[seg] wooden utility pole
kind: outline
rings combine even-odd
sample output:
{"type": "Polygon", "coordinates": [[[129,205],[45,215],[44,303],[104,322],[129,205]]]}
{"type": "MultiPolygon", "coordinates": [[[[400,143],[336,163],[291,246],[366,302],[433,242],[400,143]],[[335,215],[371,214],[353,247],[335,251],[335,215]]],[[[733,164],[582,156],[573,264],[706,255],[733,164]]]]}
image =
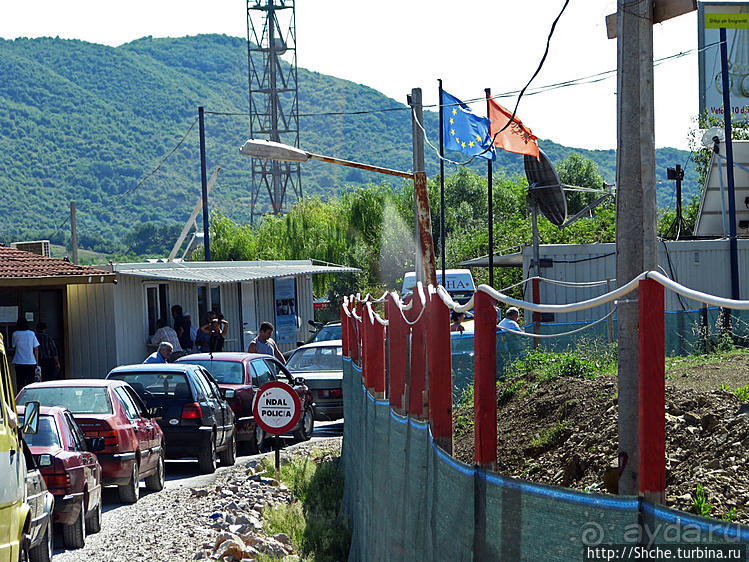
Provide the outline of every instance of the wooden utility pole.
{"type": "Polygon", "coordinates": [[[70,209],[71,231],[71,257],[74,264],[78,265],[78,248],[77,229],[76,218],[75,201],[70,201],[70,209]]]}
{"type": "Polygon", "coordinates": [[[407,100],[412,109],[413,152],[415,232],[416,252],[416,264],[415,271],[417,280],[422,282],[425,286],[429,284],[437,285],[436,264],[430,212],[427,189],[427,179],[424,161],[424,134],[421,127],[423,123],[422,93],[420,88],[414,88],[407,100]]]}

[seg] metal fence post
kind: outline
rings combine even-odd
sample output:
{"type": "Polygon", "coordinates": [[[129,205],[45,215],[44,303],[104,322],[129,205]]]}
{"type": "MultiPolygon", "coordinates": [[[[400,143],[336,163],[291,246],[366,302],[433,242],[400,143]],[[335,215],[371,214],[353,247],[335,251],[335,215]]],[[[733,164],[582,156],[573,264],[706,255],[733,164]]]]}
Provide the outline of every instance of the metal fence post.
{"type": "Polygon", "coordinates": [[[474,298],[475,325],[474,346],[474,404],[475,426],[475,461],[477,465],[490,470],[494,470],[496,466],[497,452],[497,422],[496,417],[497,409],[496,386],[496,334],[497,314],[494,299],[482,291],[476,291],[474,298]]]}
{"type": "Polygon", "coordinates": [[[341,312],[340,316],[342,329],[341,328],[342,340],[342,355],[346,357],[350,357],[349,348],[349,328],[350,318],[348,315],[348,300],[346,297],[341,305],[341,312]]]}
{"type": "Polygon", "coordinates": [[[644,279],[639,282],[639,463],[639,494],[647,499],[661,504],[665,504],[665,478],[666,462],[665,439],[665,334],[664,311],[664,287],[654,280],[644,279]]]}

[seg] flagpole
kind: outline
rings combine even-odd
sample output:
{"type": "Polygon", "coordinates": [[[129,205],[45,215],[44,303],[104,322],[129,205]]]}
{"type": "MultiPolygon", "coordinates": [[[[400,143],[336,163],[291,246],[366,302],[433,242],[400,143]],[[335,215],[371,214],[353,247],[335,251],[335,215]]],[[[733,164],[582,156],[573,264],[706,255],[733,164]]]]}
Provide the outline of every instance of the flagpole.
{"type": "MultiPolygon", "coordinates": [[[[489,278],[489,285],[494,288],[494,274],[493,251],[494,246],[493,235],[493,192],[492,177],[493,173],[492,160],[488,158],[487,163],[488,200],[488,241],[489,249],[488,256],[489,278]]],[[[489,101],[491,98],[491,92],[490,88],[486,88],[485,91],[487,102],[487,116],[489,116],[489,101]]]]}
{"type": "Polygon", "coordinates": [[[444,182],[444,120],[442,94],[442,80],[438,78],[439,110],[439,119],[440,125],[439,132],[440,166],[440,247],[441,253],[442,281],[443,287],[445,283],[446,258],[445,257],[445,205],[444,182]]]}

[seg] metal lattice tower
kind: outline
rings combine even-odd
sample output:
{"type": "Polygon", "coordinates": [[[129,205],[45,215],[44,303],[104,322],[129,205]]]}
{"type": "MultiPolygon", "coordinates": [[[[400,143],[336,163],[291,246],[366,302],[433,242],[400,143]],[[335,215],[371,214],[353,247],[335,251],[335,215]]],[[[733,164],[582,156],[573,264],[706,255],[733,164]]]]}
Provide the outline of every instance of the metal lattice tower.
{"type": "MultiPolygon", "coordinates": [[[[269,140],[299,148],[299,124],[296,47],[295,6],[294,0],[247,0],[250,126],[250,138],[269,140]],[[290,62],[281,62],[281,56],[286,54],[291,56],[290,62]]],[[[298,201],[302,198],[300,163],[252,159],[252,187],[251,210],[253,218],[261,192],[267,191],[274,214],[283,213],[285,195],[290,187],[298,201]]]]}

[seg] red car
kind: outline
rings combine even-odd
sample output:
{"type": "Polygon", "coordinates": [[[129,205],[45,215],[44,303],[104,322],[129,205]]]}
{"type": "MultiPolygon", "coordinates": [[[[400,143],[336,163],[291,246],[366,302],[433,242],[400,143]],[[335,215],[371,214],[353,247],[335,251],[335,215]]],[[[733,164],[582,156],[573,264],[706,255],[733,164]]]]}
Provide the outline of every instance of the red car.
{"type": "Polygon", "coordinates": [[[312,394],[302,378],[294,378],[284,366],[272,356],[260,354],[225,352],[191,354],[179,358],[176,362],[193,364],[202,366],[212,375],[225,395],[228,402],[235,414],[236,436],[238,444],[246,446],[250,454],[255,454],[261,450],[267,434],[256,424],[252,411],[255,395],[262,385],[273,380],[280,380],[292,385],[300,399],[302,406],[302,414],[298,423],[292,432],[295,438],[302,440],[310,440],[314,427],[315,414],[312,394]]]}
{"type": "MultiPolygon", "coordinates": [[[[53,522],[62,525],[64,544],[66,548],[82,548],[85,542],[86,533],[98,533],[101,528],[102,506],[101,484],[102,470],[94,451],[103,449],[103,438],[86,439],[70,411],[64,408],[42,406],[40,410],[38,430],[36,434],[28,434],[24,437],[45,481],[47,488],[55,497],[53,522]]],[[[18,406],[19,416],[24,416],[24,406],[18,406]]]]}
{"type": "Polygon", "coordinates": [[[24,404],[30,401],[38,401],[43,405],[64,407],[70,410],[87,438],[104,437],[104,449],[97,454],[103,472],[102,485],[118,485],[120,500],[124,503],[135,503],[139,496],[139,481],[144,478],[147,490],[160,491],[164,485],[164,437],[161,429],[149,413],[135,391],[126,383],[116,380],[88,379],[69,379],[34,383],[23,388],[16,399],[18,404],[24,404]]]}

